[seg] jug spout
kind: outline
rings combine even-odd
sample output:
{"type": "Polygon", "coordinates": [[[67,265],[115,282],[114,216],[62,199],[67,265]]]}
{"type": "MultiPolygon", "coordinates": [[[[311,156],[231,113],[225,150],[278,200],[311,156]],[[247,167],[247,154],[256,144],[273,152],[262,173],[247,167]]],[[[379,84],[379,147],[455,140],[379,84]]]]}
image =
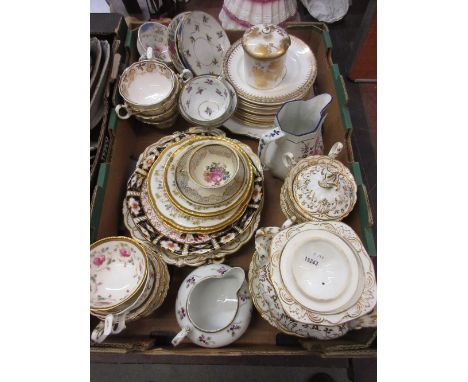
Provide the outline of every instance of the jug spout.
{"type": "Polygon", "coordinates": [[[231,278],[235,281],[234,286],[233,286],[236,292],[240,289],[245,280],[245,273],[243,269],[239,267],[234,267],[230,269],[224,274],[223,278],[231,278]]]}
{"type": "Polygon", "coordinates": [[[303,137],[308,134],[317,133],[324,121],[326,116],[326,110],[331,102],[333,97],[327,93],[323,93],[307,100],[299,100],[287,102],[281,107],[276,116],[276,122],[282,131],[287,134],[297,137],[303,137]]]}

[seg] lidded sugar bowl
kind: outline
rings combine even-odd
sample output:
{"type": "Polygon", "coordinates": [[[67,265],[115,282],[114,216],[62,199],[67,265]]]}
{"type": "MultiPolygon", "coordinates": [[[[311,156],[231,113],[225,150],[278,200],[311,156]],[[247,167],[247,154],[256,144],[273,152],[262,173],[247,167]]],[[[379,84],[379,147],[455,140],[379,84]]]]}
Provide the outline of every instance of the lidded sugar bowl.
{"type": "Polygon", "coordinates": [[[291,43],[291,39],[285,30],[275,25],[269,24],[258,24],[247,29],[242,38],[242,44],[244,51],[244,68],[246,80],[250,86],[259,89],[271,89],[277,86],[282,80],[286,73],[286,53],[291,43]]]}

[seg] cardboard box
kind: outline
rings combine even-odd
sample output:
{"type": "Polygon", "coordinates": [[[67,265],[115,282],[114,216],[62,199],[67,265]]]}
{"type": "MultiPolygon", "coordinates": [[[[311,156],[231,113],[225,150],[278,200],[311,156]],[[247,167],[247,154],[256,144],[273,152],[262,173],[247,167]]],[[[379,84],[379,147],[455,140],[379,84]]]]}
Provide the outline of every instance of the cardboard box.
{"type": "MultiPolygon", "coordinates": [[[[318,356],[345,357],[354,356],[371,356],[375,354],[375,330],[355,331],[340,339],[331,341],[303,340],[282,334],[272,327],[255,311],[249,328],[241,339],[227,347],[218,349],[205,349],[190,343],[184,343],[175,348],[170,344],[170,340],[180,329],[175,318],[174,305],[179,286],[188,273],[192,271],[191,267],[179,268],[169,266],[171,281],[167,298],[161,307],[148,317],[128,324],[126,330],[119,335],[111,336],[101,345],[92,345],[92,361],[105,362],[111,357],[113,362],[198,363],[266,362],[272,364],[288,360],[289,364],[310,364],[318,356]]],[[[321,23],[292,23],[287,31],[308,43],[316,56],[318,64],[318,73],[315,85],[317,93],[328,92],[334,97],[323,127],[324,144],[327,152],[336,141],[344,143],[344,149],[338,158],[350,168],[354,175],[358,186],[358,201],[353,211],[344,221],[358,233],[371,256],[375,255],[375,247],[371,229],[372,217],[358,163],[354,162],[351,141],[352,126],[347,106],[346,91],[337,65],[333,64],[331,53],[332,44],[326,25],[321,23]]],[[[163,131],[152,128],[133,119],[119,120],[112,111],[108,128],[113,138],[110,163],[102,166],[98,179],[99,190],[97,195],[91,224],[92,240],[118,234],[127,234],[122,221],[122,201],[125,195],[127,179],[139,155],[147,146],[174,131],[181,131],[191,126],[180,117],[173,128],[163,131]]],[[[265,172],[265,201],[260,226],[280,226],[285,219],[279,207],[279,197],[282,181],[265,172]]],[[[251,239],[239,252],[228,257],[225,262],[232,266],[240,266],[247,272],[254,249],[254,239],[251,239]]],[[[136,25],[132,24],[125,43],[130,63],[138,58],[135,47],[136,25]]],[[[255,139],[233,135],[227,131],[228,136],[236,138],[249,145],[255,153],[259,142],[255,139]]],[[[242,36],[242,32],[227,31],[232,43],[242,36]]],[[[91,324],[92,328],[98,322],[93,316],[91,324]]]]}

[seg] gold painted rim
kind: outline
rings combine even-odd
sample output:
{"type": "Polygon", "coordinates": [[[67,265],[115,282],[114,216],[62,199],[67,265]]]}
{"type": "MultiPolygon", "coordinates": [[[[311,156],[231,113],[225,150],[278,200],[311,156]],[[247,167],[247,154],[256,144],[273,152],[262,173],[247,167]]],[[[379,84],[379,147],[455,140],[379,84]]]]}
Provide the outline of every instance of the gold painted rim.
{"type": "MultiPolygon", "coordinates": [[[[175,107],[173,106],[177,104],[177,98],[181,89],[181,88],[178,78],[176,84],[176,88],[168,98],[164,100],[159,104],[153,107],[143,108],[136,106],[127,102],[127,105],[130,110],[136,114],[146,115],[143,113],[159,113],[161,109],[165,109],[169,104],[171,106],[167,109],[175,107]]],[[[162,114],[168,111],[167,110],[161,113],[162,114]]]]}
{"type": "MultiPolygon", "coordinates": [[[[156,165],[159,163],[164,154],[172,148],[181,143],[181,141],[170,143],[160,154],[152,165],[150,170],[146,179],[147,187],[149,194],[150,198],[150,203],[153,209],[157,216],[173,229],[177,230],[183,233],[203,233],[207,234],[216,232],[223,229],[227,227],[233,223],[241,217],[247,208],[248,204],[244,206],[235,214],[229,219],[222,223],[217,224],[209,227],[204,227],[188,228],[177,223],[163,216],[157,207],[154,197],[151,191],[150,183],[150,179],[154,173],[156,165]]],[[[206,139],[206,137],[196,137],[196,140],[201,140],[206,139]]]]}
{"type": "Polygon", "coordinates": [[[90,245],[90,250],[92,250],[101,244],[112,241],[125,241],[130,243],[134,245],[143,253],[145,260],[145,269],[143,277],[137,287],[134,292],[133,292],[123,300],[118,303],[106,308],[91,308],[90,306],[90,311],[95,312],[105,312],[119,307],[133,299],[134,296],[140,292],[142,288],[145,283],[148,276],[148,255],[144,247],[140,243],[133,239],[125,236],[110,236],[101,239],[97,241],[90,245]]]}
{"type": "MultiPolygon", "coordinates": [[[[170,166],[175,157],[193,141],[193,139],[188,139],[184,144],[171,154],[164,169],[163,182],[163,188],[169,199],[174,206],[181,211],[191,216],[200,217],[214,217],[226,213],[243,204],[248,202],[250,200],[253,189],[253,171],[251,167],[250,160],[242,149],[241,154],[245,161],[249,175],[247,183],[249,185],[243,196],[232,205],[222,210],[216,212],[206,213],[197,212],[186,208],[179,204],[172,195],[169,190],[167,179],[167,175],[170,166]]],[[[243,187],[241,186],[239,191],[243,192],[243,187]]],[[[235,195],[231,199],[237,196],[235,195]]]]}
{"type": "Polygon", "coordinates": [[[163,102],[170,98],[176,86],[177,77],[172,69],[168,65],[161,61],[155,60],[150,60],[146,59],[146,60],[137,61],[133,63],[124,70],[121,75],[119,81],[118,87],[119,93],[124,100],[127,104],[142,108],[149,107],[154,106],[152,107],[158,106],[163,102]],[[125,76],[131,69],[136,67],[137,65],[143,63],[147,64],[150,63],[154,63],[157,65],[166,67],[170,71],[172,80],[172,85],[169,96],[158,103],[149,105],[138,104],[131,101],[122,94],[122,80],[125,76]]]}

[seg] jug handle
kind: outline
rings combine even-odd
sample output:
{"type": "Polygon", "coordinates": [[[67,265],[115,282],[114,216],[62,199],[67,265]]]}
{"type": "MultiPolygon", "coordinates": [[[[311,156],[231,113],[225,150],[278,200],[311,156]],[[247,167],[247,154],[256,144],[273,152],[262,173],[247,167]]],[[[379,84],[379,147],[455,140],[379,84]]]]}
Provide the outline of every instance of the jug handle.
{"type": "Polygon", "coordinates": [[[263,135],[260,139],[258,149],[258,155],[261,161],[264,170],[270,170],[267,164],[268,156],[267,158],[268,147],[270,147],[271,143],[276,141],[284,137],[285,135],[280,129],[274,128],[268,132],[263,135]]]}
{"type": "Polygon", "coordinates": [[[184,327],[172,340],[171,342],[173,346],[178,346],[186,336],[190,333],[191,329],[187,327],[184,327]]]}

